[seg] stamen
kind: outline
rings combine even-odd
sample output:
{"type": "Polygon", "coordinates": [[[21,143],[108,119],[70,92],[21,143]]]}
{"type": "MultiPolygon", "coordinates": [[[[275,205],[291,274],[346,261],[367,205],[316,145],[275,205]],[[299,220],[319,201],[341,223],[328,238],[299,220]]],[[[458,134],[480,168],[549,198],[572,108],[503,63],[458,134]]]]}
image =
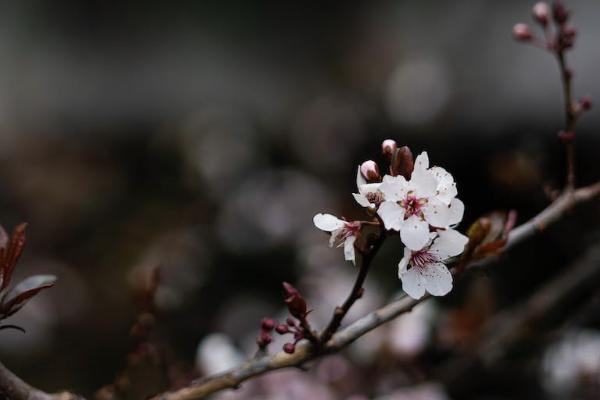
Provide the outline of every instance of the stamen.
{"type": "Polygon", "coordinates": [[[433,263],[438,262],[438,258],[432,253],[427,250],[421,250],[417,251],[413,251],[411,255],[410,264],[414,267],[423,267],[429,264],[433,263]]]}

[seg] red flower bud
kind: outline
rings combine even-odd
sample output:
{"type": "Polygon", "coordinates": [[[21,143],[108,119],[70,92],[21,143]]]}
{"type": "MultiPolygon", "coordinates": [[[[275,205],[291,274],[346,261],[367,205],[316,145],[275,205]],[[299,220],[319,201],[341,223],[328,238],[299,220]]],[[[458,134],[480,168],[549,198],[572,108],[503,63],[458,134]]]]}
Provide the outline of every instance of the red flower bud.
{"type": "Polygon", "coordinates": [[[284,294],[284,300],[291,314],[296,318],[301,319],[305,317],[307,313],[307,305],[305,301],[297,289],[287,282],[283,282],[284,294]]]}
{"type": "Polygon", "coordinates": [[[413,155],[411,151],[408,146],[403,146],[395,152],[395,153],[390,166],[390,171],[393,176],[397,176],[400,175],[406,178],[407,180],[410,179],[412,172],[414,168],[414,160],[413,155]]]}
{"type": "Polygon", "coordinates": [[[296,326],[296,323],[293,318],[289,317],[286,320],[287,326],[288,324],[291,328],[292,327],[296,326]]]}
{"type": "Polygon", "coordinates": [[[261,325],[262,329],[266,331],[270,331],[275,327],[276,323],[276,321],[270,318],[263,318],[261,325]]]}
{"type": "Polygon", "coordinates": [[[281,334],[281,335],[285,334],[289,332],[289,329],[287,325],[283,324],[279,324],[275,329],[277,333],[281,334]]]}
{"type": "Polygon", "coordinates": [[[285,343],[283,347],[284,352],[288,353],[289,354],[293,354],[295,351],[295,345],[292,343],[285,343]]]}
{"type": "Polygon", "coordinates": [[[370,160],[362,163],[360,169],[362,175],[367,181],[372,182],[380,182],[381,178],[377,164],[374,161],[370,160]]]}
{"type": "Polygon", "coordinates": [[[543,26],[546,26],[548,23],[550,15],[550,8],[547,3],[543,2],[538,2],[533,6],[532,12],[534,19],[543,26]]]}
{"type": "Polygon", "coordinates": [[[560,141],[565,144],[568,143],[572,142],[575,138],[575,132],[571,131],[560,131],[558,135],[560,141]]]}
{"type": "Polygon", "coordinates": [[[528,25],[523,23],[517,23],[513,28],[513,36],[514,36],[516,40],[523,41],[530,41],[533,37],[533,35],[528,25]]]}
{"type": "Polygon", "coordinates": [[[552,11],[553,13],[553,17],[555,22],[560,25],[564,24],[568,19],[569,17],[569,13],[561,2],[557,0],[553,4],[552,11]]]}
{"type": "Polygon", "coordinates": [[[592,105],[592,100],[590,96],[583,96],[579,101],[579,103],[582,109],[587,111],[587,110],[591,109],[592,105]]]}
{"type": "Polygon", "coordinates": [[[395,153],[397,148],[397,144],[394,140],[390,139],[387,139],[382,142],[382,152],[386,157],[391,158],[394,154],[395,153]]]}

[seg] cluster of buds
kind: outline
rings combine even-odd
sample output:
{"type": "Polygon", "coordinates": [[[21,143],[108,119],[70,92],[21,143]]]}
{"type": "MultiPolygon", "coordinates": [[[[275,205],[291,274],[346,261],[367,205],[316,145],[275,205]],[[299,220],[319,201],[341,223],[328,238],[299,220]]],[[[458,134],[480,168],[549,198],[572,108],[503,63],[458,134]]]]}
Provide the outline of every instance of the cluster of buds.
{"type": "Polygon", "coordinates": [[[576,29],[568,24],[570,15],[568,11],[560,1],[556,0],[551,7],[545,2],[537,2],[532,9],[532,14],[533,20],[543,28],[544,34],[543,39],[536,37],[529,26],[524,23],[518,23],[513,28],[513,35],[517,40],[525,42],[531,42],[543,48],[558,52],[562,52],[573,47],[577,33],[576,29]],[[555,29],[551,32],[550,26],[553,21],[555,29]]]}
{"type": "Polygon", "coordinates": [[[285,323],[280,323],[272,318],[264,318],[261,323],[261,330],[257,339],[257,344],[260,350],[264,351],[273,340],[272,332],[274,331],[279,335],[293,334],[293,342],[288,342],[283,345],[283,351],[289,354],[294,353],[298,342],[303,339],[314,340],[315,336],[312,332],[307,319],[309,312],[306,301],[297,289],[292,285],[286,282],[283,282],[284,301],[290,314],[285,323]]]}

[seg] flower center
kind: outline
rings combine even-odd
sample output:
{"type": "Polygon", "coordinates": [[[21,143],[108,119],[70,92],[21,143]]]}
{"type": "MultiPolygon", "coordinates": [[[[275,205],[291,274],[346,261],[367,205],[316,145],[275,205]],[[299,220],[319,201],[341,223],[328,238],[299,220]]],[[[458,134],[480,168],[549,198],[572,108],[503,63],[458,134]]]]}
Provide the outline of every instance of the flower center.
{"type": "Polygon", "coordinates": [[[359,221],[354,221],[352,222],[346,222],[341,235],[344,240],[349,237],[353,236],[357,236],[360,231],[361,226],[361,222],[359,221]]]}
{"type": "Polygon", "coordinates": [[[405,209],[404,219],[406,219],[413,215],[416,215],[423,218],[423,214],[420,208],[427,202],[427,198],[417,198],[413,193],[409,193],[404,200],[399,201],[399,205],[405,209]]]}
{"type": "Polygon", "coordinates": [[[378,206],[383,202],[383,194],[380,192],[370,192],[365,195],[365,196],[369,202],[378,206]]]}
{"type": "Polygon", "coordinates": [[[438,258],[427,250],[421,250],[417,251],[412,252],[409,264],[415,267],[420,268],[433,263],[438,262],[438,258]]]}

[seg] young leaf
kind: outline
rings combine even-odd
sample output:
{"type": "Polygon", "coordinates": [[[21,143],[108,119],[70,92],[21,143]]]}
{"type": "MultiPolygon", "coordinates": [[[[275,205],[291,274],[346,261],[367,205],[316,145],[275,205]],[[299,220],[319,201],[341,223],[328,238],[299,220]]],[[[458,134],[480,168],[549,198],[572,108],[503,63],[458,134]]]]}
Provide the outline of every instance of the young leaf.
{"type": "Polygon", "coordinates": [[[25,222],[16,226],[9,240],[3,239],[6,243],[0,250],[0,291],[9,286],[14,269],[23,251],[26,241],[26,237],[25,232],[27,225],[25,222]]]}
{"type": "Polygon", "coordinates": [[[11,290],[4,296],[0,305],[0,311],[4,318],[5,318],[13,314],[19,310],[34,296],[42,290],[53,286],[56,281],[56,277],[53,275],[35,275],[24,280],[11,290]]]}

